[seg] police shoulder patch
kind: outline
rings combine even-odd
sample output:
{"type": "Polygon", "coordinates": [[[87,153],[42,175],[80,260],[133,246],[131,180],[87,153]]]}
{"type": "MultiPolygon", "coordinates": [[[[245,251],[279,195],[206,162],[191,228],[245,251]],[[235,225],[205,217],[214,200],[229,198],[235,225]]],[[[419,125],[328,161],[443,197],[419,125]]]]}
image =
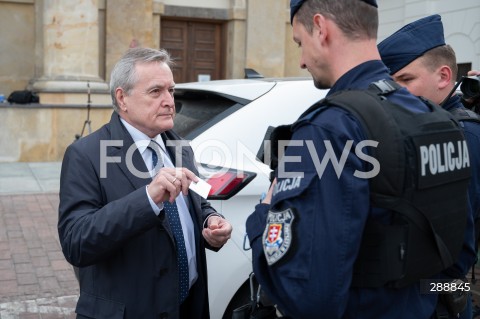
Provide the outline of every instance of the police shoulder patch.
{"type": "Polygon", "coordinates": [[[263,234],[263,249],[268,265],[273,265],[283,257],[285,256],[292,244],[292,229],[293,221],[295,217],[292,209],[289,208],[279,212],[269,210],[268,214],[266,227],[263,234]]]}

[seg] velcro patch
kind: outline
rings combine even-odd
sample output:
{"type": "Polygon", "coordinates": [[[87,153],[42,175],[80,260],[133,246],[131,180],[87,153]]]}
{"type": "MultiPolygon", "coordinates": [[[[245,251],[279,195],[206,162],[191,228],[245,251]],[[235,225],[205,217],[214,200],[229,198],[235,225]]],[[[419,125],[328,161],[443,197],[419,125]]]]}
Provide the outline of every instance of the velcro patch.
{"type": "Polygon", "coordinates": [[[263,249],[268,265],[272,265],[285,256],[291,246],[293,233],[292,232],[292,225],[295,217],[292,209],[289,208],[279,212],[269,211],[268,214],[266,227],[263,234],[263,249]]]}

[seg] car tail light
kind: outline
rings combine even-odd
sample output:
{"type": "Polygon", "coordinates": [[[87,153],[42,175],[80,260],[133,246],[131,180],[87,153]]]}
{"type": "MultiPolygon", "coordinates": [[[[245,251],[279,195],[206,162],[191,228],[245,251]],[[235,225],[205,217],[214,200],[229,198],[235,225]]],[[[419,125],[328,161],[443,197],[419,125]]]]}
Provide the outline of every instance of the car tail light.
{"type": "Polygon", "coordinates": [[[200,171],[203,179],[212,186],[207,199],[214,200],[227,200],[236,194],[255,178],[256,173],[247,171],[243,171],[235,169],[229,169],[222,167],[211,167],[201,163],[200,171]]]}

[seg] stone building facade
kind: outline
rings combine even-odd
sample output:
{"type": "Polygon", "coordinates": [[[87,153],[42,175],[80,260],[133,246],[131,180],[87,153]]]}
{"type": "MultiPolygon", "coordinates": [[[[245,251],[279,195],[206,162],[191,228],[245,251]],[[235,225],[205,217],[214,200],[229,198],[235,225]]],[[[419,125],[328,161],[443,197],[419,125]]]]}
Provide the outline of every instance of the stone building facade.
{"type": "Polygon", "coordinates": [[[110,103],[110,97],[103,98],[96,95],[108,90],[109,73],[120,56],[131,46],[159,47],[164,43],[179,65],[178,75],[182,76],[180,68],[197,67],[197,76],[175,77],[177,82],[196,81],[199,77],[217,79],[243,77],[245,67],[252,68],[268,76],[289,76],[306,75],[298,67],[298,51],[292,41],[288,15],[288,0],[205,0],[192,5],[193,1],[185,0],[0,0],[0,35],[2,51],[0,78],[0,87],[4,94],[27,87],[40,94],[40,104],[70,104],[83,103],[88,80],[94,104],[110,103]],[[204,62],[212,64],[205,69],[204,62]],[[75,96],[75,92],[81,93],[79,97],[75,96]],[[206,40],[207,46],[201,47],[206,40]]]}
{"type": "MultiPolygon", "coordinates": [[[[293,43],[289,18],[289,0],[204,0],[200,1],[182,0],[0,0],[0,93],[7,97],[12,91],[28,89],[37,92],[40,97],[40,104],[20,105],[0,104],[0,161],[61,161],[65,148],[81,130],[85,128],[87,112],[86,106],[91,107],[89,129],[94,130],[108,121],[111,113],[111,99],[108,92],[109,74],[116,61],[131,46],[163,47],[170,51],[176,62],[174,74],[177,83],[190,81],[223,79],[244,77],[244,68],[251,68],[268,77],[308,76],[308,72],[299,68],[300,49],[293,43]]],[[[380,13],[379,41],[406,23],[431,13],[440,13],[444,22],[447,40],[457,52],[458,61],[465,68],[480,69],[480,3],[476,0],[378,0],[380,13]]]]}

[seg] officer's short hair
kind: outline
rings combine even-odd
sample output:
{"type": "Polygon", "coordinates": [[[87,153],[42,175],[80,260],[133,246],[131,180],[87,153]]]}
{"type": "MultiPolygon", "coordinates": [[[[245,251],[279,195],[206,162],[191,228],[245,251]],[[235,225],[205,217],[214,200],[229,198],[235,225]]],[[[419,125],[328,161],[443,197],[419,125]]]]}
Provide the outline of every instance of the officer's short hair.
{"type": "Polygon", "coordinates": [[[458,71],[458,67],[456,61],[456,56],[455,52],[451,46],[447,44],[447,45],[440,46],[432,49],[426,52],[422,57],[422,63],[432,72],[439,68],[440,66],[445,65],[449,66],[452,71],[452,82],[455,82],[457,77],[458,71]]]}
{"type": "Polygon", "coordinates": [[[377,8],[362,1],[336,0],[310,0],[304,2],[295,15],[297,21],[303,25],[310,34],[313,30],[313,15],[319,13],[324,15],[335,22],[346,37],[353,40],[358,39],[376,39],[378,30],[378,12],[377,8]]]}

